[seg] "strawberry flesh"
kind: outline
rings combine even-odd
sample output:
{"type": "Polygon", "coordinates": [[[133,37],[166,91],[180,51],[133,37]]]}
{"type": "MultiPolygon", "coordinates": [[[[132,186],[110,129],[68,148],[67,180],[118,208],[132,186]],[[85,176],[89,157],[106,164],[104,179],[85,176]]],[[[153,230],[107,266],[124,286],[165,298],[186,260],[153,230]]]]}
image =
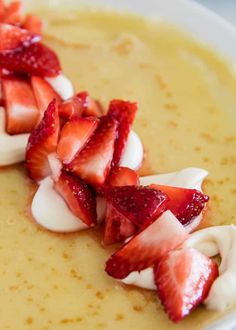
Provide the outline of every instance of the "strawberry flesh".
{"type": "Polygon", "coordinates": [[[122,215],[110,202],[107,202],[106,214],[105,219],[105,225],[103,239],[103,243],[104,245],[108,245],[113,244],[119,242],[124,242],[126,238],[132,236],[138,231],[138,227],[127,218],[122,215]]]}
{"type": "Polygon", "coordinates": [[[51,171],[50,166],[48,159],[49,154],[56,152],[57,145],[59,132],[59,120],[58,109],[57,104],[55,98],[49,105],[40,124],[32,131],[28,141],[26,152],[26,166],[30,177],[35,180],[40,180],[47,176],[51,175],[51,171]]]}
{"type": "Polygon", "coordinates": [[[19,49],[23,47],[27,47],[34,43],[39,41],[40,40],[40,36],[32,33],[25,29],[23,29],[13,25],[0,23],[0,52],[19,49]]]}
{"type": "Polygon", "coordinates": [[[32,76],[31,79],[31,83],[35,97],[40,113],[40,120],[42,119],[43,115],[49,104],[53,99],[57,99],[56,100],[59,105],[61,103],[61,99],[59,95],[55,92],[48,82],[47,82],[42,78],[38,76],[32,76]]]}
{"type": "Polygon", "coordinates": [[[133,170],[129,168],[125,167],[121,167],[117,166],[112,169],[107,181],[107,185],[115,187],[120,186],[124,186],[133,185],[138,186],[139,184],[139,177],[137,173],[133,170]]]}
{"type": "Polygon", "coordinates": [[[105,271],[111,276],[118,279],[122,279],[128,276],[133,271],[140,271],[146,268],[153,266],[154,263],[162,258],[166,253],[182,244],[186,240],[188,236],[184,228],[173,214],[169,211],[167,211],[142,231],[136,235],[111,256],[109,260],[107,261],[105,271]]]}
{"type": "Polygon", "coordinates": [[[123,217],[127,219],[137,226],[142,229],[147,226],[159,216],[165,209],[165,205],[167,201],[166,195],[160,191],[146,187],[140,186],[123,186],[121,187],[112,187],[107,189],[105,194],[107,199],[117,210],[123,217]]]}
{"type": "Polygon", "coordinates": [[[198,215],[202,212],[205,206],[209,199],[209,197],[198,190],[174,187],[161,185],[150,185],[153,189],[157,189],[162,191],[168,196],[169,200],[167,204],[167,209],[171,210],[172,212],[179,220],[183,225],[187,225],[191,223],[197,215],[198,215]]]}
{"type": "Polygon", "coordinates": [[[21,23],[22,19],[22,15],[23,3],[20,1],[12,1],[9,5],[5,7],[4,16],[2,20],[5,23],[16,25],[18,25],[21,23]]]}
{"type": "Polygon", "coordinates": [[[94,132],[97,127],[98,123],[97,119],[92,117],[82,118],[74,117],[64,125],[61,131],[60,137],[58,145],[57,150],[59,157],[63,163],[67,164],[71,162],[76,154],[81,150],[94,132]]]}
{"type": "Polygon", "coordinates": [[[159,297],[167,313],[172,321],[177,322],[181,320],[186,316],[204,300],[205,300],[214,281],[218,275],[218,266],[209,258],[193,248],[183,249],[172,251],[162,258],[154,267],[154,275],[159,297]]]}
{"type": "Polygon", "coordinates": [[[27,79],[11,76],[3,77],[2,80],[3,98],[6,112],[6,131],[10,134],[14,134],[29,133],[36,126],[39,117],[39,113],[33,93],[30,84],[27,79]]]}
{"type": "Polygon", "coordinates": [[[63,170],[59,178],[54,184],[54,188],[64,199],[68,206],[75,216],[89,226],[94,226],[96,223],[96,202],[95,195],[89,186],[83,181],[77,177],[72,174],[63,170]]]}
{"type": "Polygon", "coordinates": [[[94,134],[82,150],[78,153],[70,164],[68,164],[68,170],[69,170],[75,173],[87,182],[95,186],[103,185],[110,170],[114,149],[114,145],[116,134],[117,123],[116,120],[108,116],[103,116],[100,120],[98,127],[94,134]]]}
{"type": "Polygon", "coordinates": [[[118,133],[115,145],[115,149],[113,159],[113,166],[118,165],[124,152],[129,133],[135,117],[138,107],[137,103],[133,103],[125,101],[117,100],[112,100],[109,106],[108,114],[114,118],[118,121],[118,133]]]}
{"type": "Polygon", "coordinates": [[[38,35],[42,35],[42,32],[43,24],[41,20],[38,16],[32,14],[28,14],[25,19],[23,24],[23,28],[28,30],[29,31],[38,35]]]}
{"type": "Polygon", "coordinates": [[[35,43],[27,47],[20,50],[11,51],[3,53],[0,53],[0,66],[10,71],[21,73],[27,73],[31,75],[36,75],[44,77],[53,77],[58,75],[61,71],[60,63],[58,58],[54,51],[48,47],[41,43],[35,43]]]}

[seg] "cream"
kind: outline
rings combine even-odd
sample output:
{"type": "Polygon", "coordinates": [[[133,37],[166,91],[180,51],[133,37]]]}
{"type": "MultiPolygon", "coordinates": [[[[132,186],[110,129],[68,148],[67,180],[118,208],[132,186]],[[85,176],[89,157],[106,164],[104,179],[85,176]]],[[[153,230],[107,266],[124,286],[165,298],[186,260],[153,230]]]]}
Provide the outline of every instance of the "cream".
{"type": "Polygon", "coordinates": [[[209,227],[198,231],[190,235],[189,239],[185,243],[185,247],[193,247],[209,257],[215,256],[219,254],[221,258],[221,262],[219,268],[219,277],[216,279],[211,288],[208,296],[204,303],[208,309],[220,311],[223,311],[233,306],[236,302],[236,226],[232,225],[228,225],[226,226],[221,226],[209,227]]]}
{"type": "Polygon", "coordinates": [[[2,166],[11,165],[25,160],[25,150],[27,143],[29,135],[30,134],[24,134],[10,135],[6,133],[5,128],[5,112],[4,108],[0,107],[0,166],[2,166]]]}
{"type": "Polygon", "coordinates": [[[53,189],[53,181],[49,176],[39,183],[39,187],[33,199],[31,207],[32,214],[36,222],[41,226],[48,230],[56,232],[73,232],[89,228],[86,224],[79,219],[71,212],[63,198],[53,189]]]}
{"type": "Polygon", "coordinates": [[[143,148],[142,143],[139,137],[135,132],[131,130],[128,137],[126,147],[123,155],[119,165],[124,167],[128,167],[134,170],[136,170],[141,166],[143,158],[143,148]]]}
{"type": "Polygon", "coordinates": [[[71,82],[67,77],[62,74],[59,75],[55,77],[46,77],[45,79],[52,87],[61,97],[64,100],[71,98],[74,94],[74,88],[71,82]]]}

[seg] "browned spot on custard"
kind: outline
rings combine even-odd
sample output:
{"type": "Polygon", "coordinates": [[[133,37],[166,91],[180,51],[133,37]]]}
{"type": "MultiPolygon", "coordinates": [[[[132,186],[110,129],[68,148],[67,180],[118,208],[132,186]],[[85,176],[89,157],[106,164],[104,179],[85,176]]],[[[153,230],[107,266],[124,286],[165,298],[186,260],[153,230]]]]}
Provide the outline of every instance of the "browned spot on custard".
{"type": "Polygon", "coordinates": [[[140,305],[134,305],[133,308],[134,311],[138,312],[142,312],[143,311],[143,307],[140,305]]]}
{"type": "Polygon", "coordinates": [[[84,319],[81,317],[77,317],[75,318],[66,318],[61,320],[60,323],[63,324],[78,323],[82,321],[84,319]]]}
{"type": "Polygon", "coordinates": [[[70,272],[70,276],[75,279],[80,280],[84,279],[83,278],[82,276],[77,273],[74,269],[71,269],[70,272]]]}
{"type": "Polygon", "coordinates": [[[45,35],[44,33],[44,38],[51,42],[55,42],[62,46],[68,47],[76,49],[88,49],[92,47],[89,44],[77,42],[76,43],[70,42],[68,40],[66,41],[55,36],[47,33],[45,35]]]}
{"type": "Polygon", "coordinates": [[[25,321],[25,322],[27,325],[31,325],[33,323],[33,319],[30,317],[28,317],[25,321]]]}
{"type": "Polygon", "coordinates": [[[118,313],[115,318],[115,320],[120,321],[124,319],[124,315],[122,313],[118,313]]]}
{"type": "Polygon", "coordinates": [[[98,299],[103,300],[104,299],[104,295],[101,291],[97,291],[96,294],[95,294],[98,299]]]}

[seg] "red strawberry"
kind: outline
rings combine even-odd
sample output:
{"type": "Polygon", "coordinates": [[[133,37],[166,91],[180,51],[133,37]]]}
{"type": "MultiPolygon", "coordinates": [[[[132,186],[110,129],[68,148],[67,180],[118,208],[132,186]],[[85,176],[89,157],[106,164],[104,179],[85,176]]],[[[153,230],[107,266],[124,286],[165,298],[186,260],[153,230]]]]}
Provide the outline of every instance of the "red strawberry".
{"type": "Polygon", "coordinates": [[[68,169],[74,172],[87,182],[93,185],[102,185],[105,181],[110,169],[112,159],[114,150],[114,143],[116,135],[116,130],[117,124],[116,120],[107,116],[101,117],[101,119],[97,129],[94,134],[83,149],[76,156],[72,162],[68,165],[68,169]]]}
{"type": "Polygon", "coordinates": [[[139,184],[139,177],[137,173],[133,170],[129,168],[125,167],[114,167],[111,172],[108,178],[107,183],[109,185],[114,187],[117,186],[126,186],[131,185],[138,186],[139,184]]]}
{"type": "Polygon", "coordinates": [[[48,82],[46,82],[43,78],[36,76],[32,76],[31,79],[31,83],[38,107],[40,111],[40,120],[42,119],[43,115],[49,104],[54,98],[57,100],[58,104],[60,104],[61,100],[60,96],[55,92],[48,82]]]}
{"type": "Polygon", "coordinates": [[[158,264],[154,267],[154,273],[158,294],[163,305],[171,320],[177,322],[181,320],[186,316],[206,298],[208,294],[212,284],[218,275],[218,267],[213,261],[198,251],[192,248],[187,249],[183,249],[172,251],[162,258],[158,264]]]}
{"type": "Polygon", "coordinates": [[[89,226],[94,226],[96,223],[96,202],[95,195],[92,191],[90,187],[84,182],[77,177],[64,171],[63,170],[58,180],[59,181],[54,182],[54,187],[57,192],[62,196],[73,213],[86,224],[89,226]]]}
{"type": "Polygon", "coordinates": [[[26,152],[26,166],[30,177],[35,180],[40,180],[47,176],[51,174],[50,165],[49,166],[48,155],[56,150],[58,140],[59,130],[59,122],[58,109],[57,104],[55,98],[49,105],[40,124],[32,131],[28,141],[26,152]]]}
{"type": "Polygon", "coordinates": [[[18,134],[31,132],[31,131],[36,125],[39,117],[39,113],[31,87],[29,83],[26,79],[17,78],[17,77],[10,76],[8,77],[3,77],[2,79],[3,97],[6,110],[6,129],[9,134],[18,134]]]}
{"type": "Polygon", "coordinates": [[[164,192],[168,196],[169,200],[167,205],[167,209],[170,209],[172,212],[179,220],[183,225],[187,225],[197,216],[201,213],[209,199],[210,198],[199,191],[194,189],[188,189],[168,186],[160,185],[150,185],[151,188],[155,188],[164,192]]]}
{"type": "Polygon", "coordinates": [[[113,159],[113,165],[118,165],[125,149],[126,144],[129,133],[137,111],[138,107],[137,103],[133,103],[119,100],[112,100],[109,106],[108,114],[114,118],[118,121],[118,134],[115,145],[115,149],[113,159]]]}
{"type": "Polygon", "coordinates": [[[64,125],[61,131],[60,137],[57,149],[57,152],[62,162],[66,164],[70,163],[75,156],[84,146],[96,129],[99,121],[95,118],[90,117],[86,118],[82,118],[74,117],[64,125]]]}
{"type": "Polygon", "coordinates": [[[167,211],[142,231],[135,236],[110,257],[106,264],[106,272],[111,276],[115,278],[122,279],[128,276],[133,271],[140,271],[151,266],[168,252],[173,249],[174,249],[185,241],[188,236],[184,228],[171,212],[167,211]]]}
{"type": "Polygon", "coordinates": [[[40,36],[32,33],[26,30],[13,25],[0,23],[0,52],[4,51],[15,50],[23,47],[27,47],[33,43],[37,42],[40,40],[40,36]]]}
{"type": "Polygon", "coordinates": [[[104,245],[108,245],[113,244],[119,242],[124,242],[126,238],[133,236],[138,230],[138,227],[134,224],[127,218],[122,215],[115,207],[113,207],[112,203],[108,202],[107,205],[106,209],[105,226],[103,239],[103,243],[104,245]]]}
{"type": "Polygon", "coordinates": [[[5,12],[5,5],[4,0],[0,0],[0,19],[1,23],[4,18],[5,12]]]}
{"type": "Polygon", "coordinates": [[[4,17],[3,22],[10,24],[20,24],[22,20],[22,13],[23,5],[21,1],[12,1],[9,5],[5,7],[4,17]]]}
{"type": "Polygon", "coordinates": [[[99,102],[95,101],[91,98],[87,92],[80,92],[74,96],[70,99],[63,102],[59,110],[60,114],[61,117],[67,120],[71,118],[72,116],[76,115],[85,117],[90,116],[99,117],[101,116],[103,112],[102,108],[99,104],[99,102]]]}
{"type": "Polygon", "coordinates": [[[54,51],[49,48],[41,43],[34,43],[28,47],[17,51],[13,51],[4,53],[0,53],[0,65],[1,67],[14,72],[27,73],[31,75],[35,75],[51,77],[56,76],[61,72],[60,64],[57,56],[54,51]]]}
{"type": "Polygon", "coordinates": [[[42,20],[37,16],[32,14],[28,14],[25,19],[24,21],[23,28],[26,29],[31,32],[40,35],[42,35],[42,31],[43,25],[42,20]]]}
{"type": "Polygon", "coordinates": [[[123,186],[121,187],[107,188],[105,193],[107,199],[117,210],[123,217],[127,219],[140,228],[144,228],[148,225],[160,215],[165,209],[165,205],[167,201],[166,195],[160,191],[146,187],[140,186],[123,186]]]}
{"type": "Polygon", "coordinates": [[[75,116],[80,117],[82,114],[84,105],[83,100],[82,98],[81,100],[80,94],[76,94],[78,95],[75,95],[71,98],[63,102],[59,107],[59,113],[60,117],[66,120],[70,120],[71,118],[75,116]]]}

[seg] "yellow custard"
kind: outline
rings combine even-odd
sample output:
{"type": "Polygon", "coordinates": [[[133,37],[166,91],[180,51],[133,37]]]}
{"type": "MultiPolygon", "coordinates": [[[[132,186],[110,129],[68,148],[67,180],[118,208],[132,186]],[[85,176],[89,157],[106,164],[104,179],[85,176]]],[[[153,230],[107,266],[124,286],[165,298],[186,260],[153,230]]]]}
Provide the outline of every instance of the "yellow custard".
{"type": "MultiPolygon", "coordinates": [[[[77,91],[88,90],[93,97],[100,99],[105,107],[111,98],[121,98],[140,102],[140,108],[135,124],[135,130],[142,139],[146,152],[146,160],[141,173],[147,174],[168,172],[191,166],[206,168],[210,173],[203,190],[211,197],[210,207],[206,216],[205,225],[236,224],[235,184],[236,180],[236,76],[229,66],[212,51],[197,43],[182,32],[162,23],[148,22],[136,17],[104,12],[90,12],[66,13],[62,11],[51,13],[46,11],[41,14],[47,24],[44,40],[59,54],[65,74],[74,82],[77,91]]],[[[103,249],[100,244],[101,234],[98,229],[71,234],[54,234],[39,228],[29,217],[29,202],[32,189],[22,165],[0,169],[0,258],[1,262],[0,275],[0,329],[66,330],[75,329],[143,330],[160,329],[202,329],[221,316],[219,313],[207,311],[204,307],[200,307],[178,325],[172,323],[164,312],[155,292],[127,287],[108,277],[104,271],[104,263],[112,252],[111,248],[103,249]]]]}

